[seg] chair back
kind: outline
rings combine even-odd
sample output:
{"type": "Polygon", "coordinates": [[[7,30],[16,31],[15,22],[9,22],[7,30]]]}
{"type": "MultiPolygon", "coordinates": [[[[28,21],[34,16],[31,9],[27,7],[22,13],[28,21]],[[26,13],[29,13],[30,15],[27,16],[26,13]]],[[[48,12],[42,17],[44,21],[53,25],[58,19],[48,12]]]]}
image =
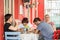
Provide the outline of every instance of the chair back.
{"type": "Polygon", "coordinates": [[[5,32],[5,40],[20,40],[20,32],[5,32]]]}

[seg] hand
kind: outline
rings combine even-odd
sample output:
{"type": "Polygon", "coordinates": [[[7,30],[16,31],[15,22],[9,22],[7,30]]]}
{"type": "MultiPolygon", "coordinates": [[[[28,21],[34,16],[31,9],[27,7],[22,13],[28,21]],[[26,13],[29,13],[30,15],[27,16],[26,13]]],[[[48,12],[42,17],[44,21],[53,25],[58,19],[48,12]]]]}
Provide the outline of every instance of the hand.
{"type": "Polygon", "coordinates": [[[17,19],[15,21],[17,25],[21,24],[21,21],[17,19]]]}
{"type": "Polygon", "coordinates": [[[24,30],[25,29],[21,28],[16,31],[20,32],[24,32],[24,30]]]}

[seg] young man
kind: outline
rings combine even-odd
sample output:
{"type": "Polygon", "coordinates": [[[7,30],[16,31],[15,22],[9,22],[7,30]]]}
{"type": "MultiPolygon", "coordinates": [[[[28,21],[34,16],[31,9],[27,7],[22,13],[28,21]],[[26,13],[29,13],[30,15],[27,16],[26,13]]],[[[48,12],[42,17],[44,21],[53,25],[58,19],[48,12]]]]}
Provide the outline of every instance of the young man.
{"type": "Polygon", "coordinates": [[[46,23],[41,21],[41,19],[37,18],[35,18],[33,22],[35,22],[33,23],[37,25],[37,30],[40,30],[41,34],[44,38],[44,40],[53,40],[52,36],[53,38],[53,30],[51,26],[52,25],[50,25],[46,23]]]}

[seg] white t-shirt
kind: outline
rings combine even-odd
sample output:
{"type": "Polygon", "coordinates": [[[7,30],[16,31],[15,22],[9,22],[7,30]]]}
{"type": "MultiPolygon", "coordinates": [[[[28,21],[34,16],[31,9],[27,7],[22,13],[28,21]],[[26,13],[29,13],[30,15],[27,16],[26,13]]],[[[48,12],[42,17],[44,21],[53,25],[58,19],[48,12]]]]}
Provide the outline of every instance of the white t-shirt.
{"type": "MultiPolygon", "coordinates": [[[[24,28],[24,26],[25,25],[21,24],[17,27],[20,28],[24,28]]],[[[27,26],[29,26],[30,29],[33,25],[30,23],[27,24],[27,26]]]]}

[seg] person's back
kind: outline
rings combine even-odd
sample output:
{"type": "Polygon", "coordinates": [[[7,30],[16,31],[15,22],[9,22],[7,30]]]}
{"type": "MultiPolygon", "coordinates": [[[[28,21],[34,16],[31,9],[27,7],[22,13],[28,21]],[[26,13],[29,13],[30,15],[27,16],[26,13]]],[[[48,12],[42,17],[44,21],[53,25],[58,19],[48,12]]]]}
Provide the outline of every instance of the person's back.
{"type": "Polygon", "coordinates": [[[5,23],[4,26],[4,31],[7,32],[13,32],[13,30],[7,29],[12,25],[9,23],[5,23]]]}
{"type": "Polygon", "coordinates": [[[45,40],[52,40],[53,33],[53,29],[52,29],[51,25],[48,24],[44,22],[41,22],[38,26],[38,28],[37,29],[41,31],[41,33],[44,37],[45,40]]]}
{"type": "Polygon", "coordinates": [[[17,31],[18,25],[17,27],[17,22],[15,26],[12,26],[11,23],[13,22],[12,18],[12,14],[6,14],[4,18],[5,18],[4,30],[5,32],[10,31],[8,32],[17,31]]]}

